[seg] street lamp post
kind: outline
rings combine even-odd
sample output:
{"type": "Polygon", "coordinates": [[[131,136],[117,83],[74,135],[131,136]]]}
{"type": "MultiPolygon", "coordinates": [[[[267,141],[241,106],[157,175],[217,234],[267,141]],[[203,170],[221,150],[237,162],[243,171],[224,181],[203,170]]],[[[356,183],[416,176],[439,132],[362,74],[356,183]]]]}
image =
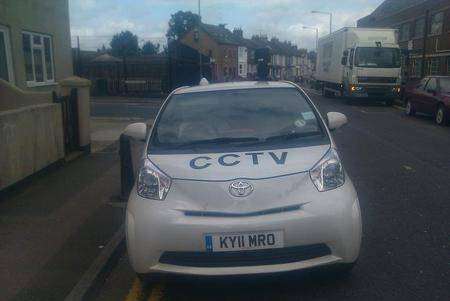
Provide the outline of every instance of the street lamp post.
{"type": "Polygon", "coordinates": [[[318,43],[319,29],[315,27],[303,26],[303,29],[308,29],[315,30],[316,32],[316,53],[318,49],[318,43]]]}
{"type": "Polygon", "coordinates": [[[312,11],[311,12],[311,13],[322,14],[329,15],[329,31],[331,35],[332,32],[332,14],[331,12],[327,12],[314,10],[312,11]]]}
{"type": "Polygon", "coordinates": [[[198,12],[199,20],[198,33],[199,51],[199,68],[200,80],[203,78],[202,59],[201,45],[200,40],[200,32],[201,14],[201,5],[200,0],[198,0],[198,12]]]}

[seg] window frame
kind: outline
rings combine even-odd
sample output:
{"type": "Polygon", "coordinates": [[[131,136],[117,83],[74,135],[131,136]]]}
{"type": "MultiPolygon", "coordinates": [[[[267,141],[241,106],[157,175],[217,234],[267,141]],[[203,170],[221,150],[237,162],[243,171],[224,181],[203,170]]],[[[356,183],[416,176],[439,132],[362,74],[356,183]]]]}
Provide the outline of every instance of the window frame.
{"type": "Polygon", "coordinates": [[[447,56],[446,58],[446,62],[447,66],[446,67],[446,71],[447,75],[450,75],[450,56],[447,56]]]}
{"type": "Polygon", "coordinates": [[[52,85],[56,84],[55,79],[55,69],[53,51],[53,38],[51,35],[39,33],[28,31],[22,31],[22,52],[25,57],[23,50],[24,49],[23,38],[24,35],[29,35],[30,39],[31,59],[32,68],[33,72],[33,76],[34,80],[30,81],[26,79],[26,83],[28,87],[32,87],[52,85]],[[34,49],[40,49],[41,51],[42,62],[43,82],[36,81],[36,74],[34,56],[34,49]],[[50,62],[52,70],[52,79],[48,79],[46,60],[45,53],[45,48],[44,37],[49,39],[50,62]],[[41,43],[36,45],[34,42],[34,37],[38,37],[39,35],[41,43]]]}
{"type": "Polygon", "coordinates": [[[426,22],[425,17],[418,17],[414,22],[414,33],[413,38],[416,39],[423,38],[425,33],[426,27],[426,22]],[[418,35],[417,30],[417,25],[421,20],[422,22],[422,31],[420,35],[418,35]]]}
{"type": "Polygon", "coordinates": [[[431,76],[435,76],[440,74],[441,61],[440,57],[432,57],[434,58],[430,58],[428,64],[429,64],[428,68],[429,68],[428,72],[431,76]],[[437,70],[433,70],[433,67],[437,67],[437,70]],[[434,64],[435,63],[437,64],[434,64]]]}
{"type": "Polygon", "coordinates": [[[443,31],[445,16],[445,11],[440,11],[433,14],[432,15],[430,19],[430,23],[428,35],[431,36],[437,36],[442,35],[443,31]],[[432,30],[434,18],[441,13],[442,15],[440,28],[438,33],[433,33],[432,30]]]}
{"type": "Polygon", "coordinates": [[[0,32],[2,32],[4,37],[6,59],[6,63],[9,81],[8,79],[8,83],[15,84],[14,68],[12,55],[11,46],[10,36],[9,32],[9,28],[5,26],[0,24],[0,32]]]}
{"type": "Polygon", "coordinates": [[[399,36],[399,40],[400,42],[409,41],[411,36],[411,22],[405,22],[400,25],[399,36]],[[408,29],[406,38],[405,36],[404,38],[406,28],[408,29]]]}

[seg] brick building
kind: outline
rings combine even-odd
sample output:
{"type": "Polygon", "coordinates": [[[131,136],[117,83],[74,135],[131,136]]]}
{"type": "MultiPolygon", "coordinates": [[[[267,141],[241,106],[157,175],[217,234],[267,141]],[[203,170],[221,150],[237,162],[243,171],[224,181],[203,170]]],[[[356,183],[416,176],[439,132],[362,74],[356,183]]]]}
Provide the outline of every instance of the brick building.
{"type": "Polygon", "coordinates": [[[234,80],[238,78],[238,50],[239,44],[232,32],[225,28],[225,25],[214,25],[202,23],[199,26],[185,34],[181,39],[180,42],[200,52],[204,55],[210,58],[210,62],[202,62],[210,64],[212,71],[212,80],[221,82],[224,81],[234,80]]]}
{"type": "Polygon", "coordinates": [[[408,79],[420,78],[427,75],[450,75],[450,0],[386,0],[371,14],[357,21],[358,27],[386,27],[398,29],[398,40],[404,54],[404,74],[408,79]]]}
{"type": "Polygon", "coordinates": [[[244,38],[242,29],[236,27],[232,32],[223,25],[214,25],[202,23],[199,26],[191,30],[182,37],[180,42],[199,51],[210,59],[206,64],[212,68],[212,80],[218,82],[234,80],[256,79],[257,63],[255,57],[255,50],[259,48],[270,48],[270,59],[269,74],[272,79],[284,79],[295,80],[299,78],[300,74],[300,62],[301,52],[296,46],[286,41],[281,42],[276,38],[268,39],[267,36],[254,36],[250,39],[244,38]]]}

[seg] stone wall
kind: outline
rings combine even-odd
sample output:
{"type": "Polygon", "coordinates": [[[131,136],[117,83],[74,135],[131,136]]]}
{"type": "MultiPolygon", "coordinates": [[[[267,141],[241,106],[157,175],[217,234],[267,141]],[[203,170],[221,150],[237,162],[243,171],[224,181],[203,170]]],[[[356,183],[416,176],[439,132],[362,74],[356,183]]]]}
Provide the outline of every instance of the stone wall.
{"type": "Polygon", "coordinates": [[[31,105],[43,104],[52,102],[52,96],[51,92],[28,92],[24,91],[9,83],[5,81],[0,79],[0,112],[2,111],[18,109],[18,108],[31,105]]]}
{"type": "Polygon", "coordinates": [[[17,182],[59,160],[64,158],[64,145],[62,120],[60,104],[45,103],[35,105],[20,107],[16,109],[4,111],[0,111],[0,190],[1,190],[17,182]]]}

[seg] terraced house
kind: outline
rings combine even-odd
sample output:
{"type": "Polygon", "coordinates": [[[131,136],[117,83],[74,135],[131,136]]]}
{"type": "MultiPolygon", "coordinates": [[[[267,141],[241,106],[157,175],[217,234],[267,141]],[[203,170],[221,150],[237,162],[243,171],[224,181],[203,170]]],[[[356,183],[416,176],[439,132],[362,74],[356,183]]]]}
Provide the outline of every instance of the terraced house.
{"type": "Polygon", "coordinates": [[[248,79],[255,79],[257,62],[255,56],[255,50],[259,48],[268,47],[270,50],[271,60],[271,64],[269,69],[271,78],[276,79],[284,79],[295,80],[300,74],[300,61],[301,51],[295,46],[288,42],[282,42],[275,38],[269,39],[265,36],[254,36],[250,39],[244,38],[242,29],[236,28],[232,31],[228,30],[224,24],[216,25],[202,23],[187,33],[179,40],[184,44],[199,51],[210,58],[210,61],[205,63],[210,64],[212,71],[212,80],[217,82],[248,79]]]}
{"type": "Polygon", "coordinates": [[[32,90],[53,90],[59,80],[73,75],[71,53],[68,0],[0,0],[0,78],[14,84],[21,89],[32,90]]]}
{"type": "Polygon", "coordinates": [[[399,30],[398,35],[399,43],[403,50],[404,56],[404,68],[406,77],[411,79],[423,77],[427,75],[450,75],[450,0],[386,0],[371,14],[357,21],[358,27],[385,27],[396,28],[399,30]]]}

